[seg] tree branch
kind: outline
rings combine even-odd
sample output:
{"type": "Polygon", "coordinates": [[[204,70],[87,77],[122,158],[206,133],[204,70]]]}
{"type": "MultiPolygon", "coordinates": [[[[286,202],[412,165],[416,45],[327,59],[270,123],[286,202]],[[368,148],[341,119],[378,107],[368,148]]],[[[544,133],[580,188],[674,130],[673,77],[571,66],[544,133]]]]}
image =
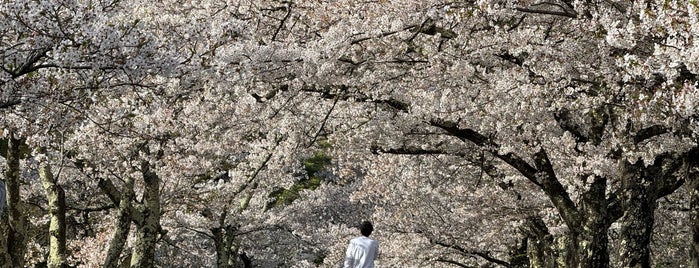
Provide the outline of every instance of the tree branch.
{"type": "Polygon", "coordinates": [[[396,110],[405,112],[409,111],[410,104],[393,98],[383,100],[381,99],[374,99],[366,95],[359,92],[349,92],[349,87],[345,85],[328,85],[324,86],[310,85],[302,87],[301,91],[315,93],[320,93],[320,98],[333,99],[337,98],[339,100],[346,101],[351,100],[357,102],[366,102],[386,105],[396,110]]]}
{"type": "MultiPolygon", "coordinates": [[[[100,178],[98,184],[99,187],[115,205],[115,207],[118,207],[121,201],[122,192],[114,185],[112,181],[108,179],[100,178]]],[[[130,206],[128,213],[132,215],[132,219],[135,223],[139,219],[143,218],[142,212],[132,206],[130,206]]]]}
{"type": "Polygon", "coordinates": [[[540,181],[542,190],[545,192],[557,208],[563,218],[569,226],[574,226],[579,223],[579,214],[576,206],[563,186],[557,179],[555,172],[546,151],[542,148],[534,155],[534,159],[537,168],[540,172],[537,173],[538,181],[540,181]]]}
{"type": "Polygon", "coordinates": [[[458,138],[463,141],[469,141],[473,143],[502,160],[514,168],[536,185],[541,187],[541,183],[536,176],[537,170],[520,157],[513,153],[501,154],[498,151],[500,146],[485,136],[471,129],[465,128],[459,128],[455,122],[446,121],[438,119],[435,119],[430,122],[431,125],[445,130],[447,134],[458,138]]]}
{"type": "Polygon", "coordinates": [[[33,55],[27,59],[25,63],[21,66],[15,70],[11,72],[13,79],[21,76],[32,72],[40,68],[41,65],[36,65],[37,61],[38,62],[47,55],[45,54],[52,50],[49,48],[45,48],[41,49],[37,49],[33,55]]]}
{"type": "Polygon", "coordinates": [[[287,2],[287,6],[286,7],[282,7],[282,10],[286,9],[286,13],[285,15],[281,20],[280,24],[279,25],[275,31],[272,37],[271,41],[276,41],[276,38],[278,34],[288,18],[290,17],[291,11],[291,2],[287,2]]]}
{"type": "Polygon", "coordinates": [[[351,41],[350,44],[354,45],[374,38],[380,38],[392,35],[400,32],[406,30],[412,29],[417,27],[420,25],[414,24],[413,25],[409,25],[398,31],[392,31],[384,32],[374,37],[364,37],[357,39],[351,41]]]}
{"type": "Polygon", "coordinates": [[[2,102],[0,102],[0,109],[8,108],[21,103],[21,100],[19,99],[15,99],[17,100],[10,100],[2,102]]]}
{"type": "Polygon", "coordinates": [[[117,205],[120,203],[121,198],[121,194],[119,190],[118,190],[111,180],[105,179],[103,178],[99,178],[98,184],[99,188],[103,191],[112,202],[117,205]]]}
{"type": "Polygon", "coordinates": [[[320,126],[314,135],[312,140],[309,143],[307,147],[308,148],[314,144],[315,143],[325,127],[326,124],[331,114],[334,110],[339,100],[339,95],[337,95],[335,99],[334,98],[333,103],[331,107],[325,115],[320,126]]]}
{"type": "Polygon", "coordinates": [[[482,252],[473,250],[469,250],[462,247],[458,245],[453,245],[438,241],[433,241],[435,244],[458,251],[460,253],[465,255],[481,257],[487,261],[507,267],[510,267],[510,263],[496,258],[491,256],[489,252],[482,252]]]}
{"type": "Polygon", "coordinates": [[[526,13],[543,14],[548,15],[561,16],[576,19],[574,18],[578,18],[576,13],[571,13],[563,11],[546,10],[538,9],[533,9],[522,7],[517,7],[516,10],[522,12],[526,13]]]}
{"type": "Polygon", "coordinates": [[[464,157],[469,156],[465,153],[461,152],[447,152],[443,150],[437,149],[427,149],[412,147],[390,148],[383,148],[376,145],[371,145],[371,152],[375,154],[378,153],[384,153],[400,155],[448,155],[464,157]]]}
{"type": "Polygon", "coordinates": [[[437,258],[436,261],[450,264],[455,265],[460,267],[469,268],[477,268],[474,266],[469,266],[465,264],[452,260],[451,260],[444,258],[437,258]]]}
{"type": "Polygon", "coordinates": [[[570,112],[566,109],[560,111],[553,114],[554,118],[558,124],[560,128],[572,134],[575,139],[577,143],[586,143],[590,139],[584,134],[579,125],[574,123],[570,117],[570,112]]]}
{"type": "Polygon", "coordinates": [[[533,155],[536,167],[529,164],[523,158],[512,152],[505,154],[498,152],[500,146],[485,136],[471,129],[463,128],[459,128],[455,122],[446,121],[438,119],[433,119],[430,123],[434,126],[445,130],[447,134],[458,138],[464,141],[469,141],[477,145],[486,151],[492,154],[517,170],[530,181],[541,188],[547,195],[556,207],[566,223],[572,226],[579,224],[579,213],[576,206],[563,186],[557,179],[551,163],[545,150],[541,149],[540,151],[533,155]]]}
{"type": "Polygon", "coordinates": [[[670,130],[665,127],[660,125],[655,125],[640,130],[633,138],[635,144],[638,144],[653,137],[668,133],[669,131],[670,130]]]}
{"type": "Polygon", "coordinates": [[[654,166],[658,165],[661,170],[660,178],[664,178],[656,183],[655,188],[656,198],[661,198],[672,193],[689,180],[687,177],[687,172],[682,172],[683,169],[686,170],[690,169],[694,165],[691,161],[699,161],[699,146],[696,146],[689,151],[679,156],[670,154],[659,156],[654,166]]]}

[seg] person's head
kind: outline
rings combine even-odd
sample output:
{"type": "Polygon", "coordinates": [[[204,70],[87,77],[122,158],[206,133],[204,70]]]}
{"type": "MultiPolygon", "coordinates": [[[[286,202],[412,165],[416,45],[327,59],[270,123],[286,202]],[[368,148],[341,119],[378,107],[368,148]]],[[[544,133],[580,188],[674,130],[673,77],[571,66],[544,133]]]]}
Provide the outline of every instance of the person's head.
{"type": "Polygon", "coordinates": [[[373,231],[373,226],[371,222],[367,221],[363,221],[358,227],[362,235],[366,236],[368,237],[373,231]]]}

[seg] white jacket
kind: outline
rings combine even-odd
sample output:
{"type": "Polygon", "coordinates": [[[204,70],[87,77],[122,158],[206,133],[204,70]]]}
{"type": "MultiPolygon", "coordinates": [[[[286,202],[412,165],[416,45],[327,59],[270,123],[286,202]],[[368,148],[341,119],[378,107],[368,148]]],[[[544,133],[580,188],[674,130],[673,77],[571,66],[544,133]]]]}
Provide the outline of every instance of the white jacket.
{"type": "Polygon", "coordinates": [[[346,256],[344,264],[344,268],[374,268],[374,261],[378,253],[378,241],[365,236],[361,236],[350,240],[349,245],[347,249],[346,256]]]}

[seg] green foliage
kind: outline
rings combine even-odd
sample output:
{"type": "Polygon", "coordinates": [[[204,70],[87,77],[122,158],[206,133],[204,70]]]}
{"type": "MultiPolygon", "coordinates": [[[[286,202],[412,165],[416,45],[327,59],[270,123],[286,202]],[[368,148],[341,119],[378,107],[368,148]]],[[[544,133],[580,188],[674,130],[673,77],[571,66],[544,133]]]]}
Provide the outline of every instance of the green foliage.
{"type": "Polygon", "coordinates": [[[331,163],[331,157],[321,152],[317,152],[314,156],[309,158],[304,161],[304,168],[309,178],[315,177],[318,172],[322,171],[325,167],[331,163]]]}
{"type": "Polygon", "coordinates": [[[319,253],[313,261],[314,264],[319,265],[323,264],[324,261],[327,256],[323,253],[319,253]]]}
{"type": "Polygon", "coordinates": [[[273,200],[265,206],[265,210],[278,206],[291,204],[295,200],[300,197],[300,192],[304,190],[314,190],[323,183],[324,178],[317,173],[324,170],[331,162],[332,158],[324,153],[322,152],[318,152],[313,156],[306,159],[303,163],[307,176],[296,183],[287,189],[281,188],[269,194],[270,199],[273,200]]]}

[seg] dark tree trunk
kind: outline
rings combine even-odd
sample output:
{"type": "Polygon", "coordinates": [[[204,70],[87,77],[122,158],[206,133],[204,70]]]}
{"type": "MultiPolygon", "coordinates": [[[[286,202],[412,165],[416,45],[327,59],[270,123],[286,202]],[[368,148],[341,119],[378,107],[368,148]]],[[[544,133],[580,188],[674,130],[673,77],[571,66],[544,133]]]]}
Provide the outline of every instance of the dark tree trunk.
{"type": "Polygon", "coordinates": [[[143,217],[142,221],[136,226],[136,240],[132,255],[131,263],[131,267],[136,268],[144,268],[155,267],[155,251],[158,237],[160,233],[160,179],[158,175],[151,170],[151,164],[144,160],[141,165],[141,170],[143,175],[144,183],[143,203],[139,208],[143,217]]]}
{"type": "Polygon", "coordinates": [[[691,159],[692,150],[687,154],[665,154],[657,156],[653,164],[648,165],[640,160],[632,164],[624,160],[620,161],[619,172],[622,186],[621,206],[624,212],[623,216],[620,221],[620,241],[619,266],[646,268],[651,267],[651,256],[650,245],[654,224],[654,213],[657,206],[656,200],[673,192],[683,184],[688,178],[679,174],[683,167],[687,168],[687,159],[691,159]]]}
{"type": "Polygon", "coordinates": [[[217,256],[217,267],[222,268],[235,268],[238,256],[238,252],[237,248],[233,243],[234,237],[233,233],[234,231],[232,226],[228,225],[228,226],[212,228],[211,230],[214,236],[214,240],[217,256]]]}
{"type": "Polygon", "coordinates": [[[608,230],[611,225],[618,217],[618,213],[614,208],[613,200],[606,198],[606,179],[601,177],[595,177],[589,189],[583,193],[579,207],[566,206],[560,208],[568,209],[564,213],[571,215],[566,224],[570,229],[562,241],[557,241],[549,233],[543,221],[530,218],[528,222],[528,236],[531,240],[529,244],[529,255],[531,267],[586,267],[604,268],[609,267],[608,230]]]}
{"type": "Polygon", "coordinates": [[[121,198],[118,204],[117,220],[115,232],[110,242],[109,248],[104,263],[103,267],[108,268],[112,268],[119,267],[119,261],[128,237],[130,230],[132,218],[131,211],[133,210],[132,203],[134,196],[134,180],[132,177],[128,177],[125,182],[121,194],[121,198]]]}
{"type": "Polygon", "coordinates": [[[609,200],[605,199],[606,182],[604,178],[596,177],[589,190],[583,194],[579,211],[580,215],[580,222],[572,222],[568,224],[569,231],[562,243],[557,243],[542,220],[536,216],[528,218],[523,230],[528,240],[528,255],[530,267],[609,267],[608,236],[607,230],[616,218],[616,212],[610,210],[609,200]]]}
{"type": "Polygon", "coordinates": [[[518,267],[558,267],[557,260],[559,256],[554,240],[543,220],[537,216],[528,217],[522,230],[526,237],[526,255],[528,259],[525,266],[516,266],[518,267]]]}
{"type": "Polygon", "coordinates": [[[50,244],[49,251],[49,255],[47,259],[47,267],[52,268],[58,268],[67,267],[66,230],[66,208],[65,193],[62,187],[59,185],[54,177],[47,159],[40,162],[39,175],[45,191],[48,202],[48,207],[50,220],[49,233],[49,240],[50,244]]]}
{"type": "Polygon", "coordinates": [[[510,264],[510,268],[525,268],[530,267],[530,261],[528,255],[527,257],[529,238],[525,237],[526,238],[522,239],[520,245],[515,246],[511,249],[510,254],[509,262],[510,264]]]}
{"type": "Polygon", "coordinates": [[[690,204],[690,223],[692,235],[690,250],[690,267],[699,268],[699,149],[696,148],[689,153],[686,161],[685,162],[685,171],[688,183],[688,188],[690,204]]]}
{"type": "MultiPolygon", "coordinates": [[[[576,263],[569,263],[574,267],[609,267],[608,234],[608,230],[612,222],[617,218],[610,209],[610,201],[605,197],[606,185],[607,179],[595,176],[589,190],[583,193],[582,200],[580,207],[581,218],[582,222],[576,229],[571,228],[573,233],[572,237],[575,244],[575,258],[579,258],[576,263]]],[[[576,226],[572,223],[571,226],[576,226]]]]}
{"type": "Polygon", "coordinates": [[[624,216],[620,222],[621,228],[620,233],[621,239],[620,243],[621,249],[620,255],[621,265],[624,267],[628,267],[651,268],[651,263],[650,241],[654,223],[654,211],[656,207],[655,202],[639,198],[631,198],[630,201],[635,203],[627,208],[624,216]]]}
{"type": "Polygon", "coordinates": [[[622,206],[624,211],[624,215],[620,220],[620,251],[619,255],[620,265],[624,267],[650,267],[650,252],[649,248],[652,229],[654,223],[655,195],[650,188],[652,181],[642,175],[645,167],[641,161],[632,164],[622,159],[619,166],[619,173],[622,185],[622,206]]]}
{"type": "Polygon", "coordinates": [[[691,242],[690,253],[691,260],[690,267],[699,268],[699,183],[698,179],[699,174],[694,174],[692,180],[692,186],[689,190],[690,194],[690,222],[692,234],[692,238],[691,242]]]}
{"type": "Polygon", "coordinates": [[[571,248],[574,257],[568,257],[569,264],[566,267],[591,267],[604,268],[609,267],[609,258],[608,245],[607,228],[602,229],[598,226],[594,227],[584,227],[593,229],[587,229],[577,235],[573,234],[573,238],[574,244],[571,248]]]}
{"type": "Polygon", "coordinates": [[[243,268],[252,268],[252,259],[244,252],[238,255],[241,260],[243,265],[243,268]]]}
{"type": "Polygon", "coordinates": [[[609,218],[602,213],[597,213],[585,218],[581,225],[573,226],[564,239],[564,243],[558,243],[549,232],[543,221],[539,218],[533,217],[528,219],[523,229],[528,241],[527,246],[527,254],[529,262],[529,267],[543,267],[547,268],[564,267],[589,267],[604,268],[609,267],[608,236],[607,231],[610,224],[609,218]]]}
{"type": "Polygon", "coordinates": [[[2,214],[7,214],[8,224],[7,232],[3,238],[7,242],[2,244],[7,246],[1,250],[3,250],[1,259],[5,259],[4,267],[24,267],[24,262],[26,250],[28,225],[27,217],[23,212],[20,190],[21,179],[20,176],[20,160],[21,156],[20,145],[22,141],[13,137],[11,132],[8,139],[5,173],[5,180],[7,192],[7,204],[6,211],[2,214]]]}
{"type": "Polygon", "coordinates": [[[250,260],[245,253],[239,254],[239,248],[237,239],[237,227],[226,223],[227,213],[227,208],[224,208],[224,212],[219,216],[219,227],[211,228],[215,245],[217,256],[217,267],[222,268],[230,268],[249,267],[250,263],[250,260]]]}

